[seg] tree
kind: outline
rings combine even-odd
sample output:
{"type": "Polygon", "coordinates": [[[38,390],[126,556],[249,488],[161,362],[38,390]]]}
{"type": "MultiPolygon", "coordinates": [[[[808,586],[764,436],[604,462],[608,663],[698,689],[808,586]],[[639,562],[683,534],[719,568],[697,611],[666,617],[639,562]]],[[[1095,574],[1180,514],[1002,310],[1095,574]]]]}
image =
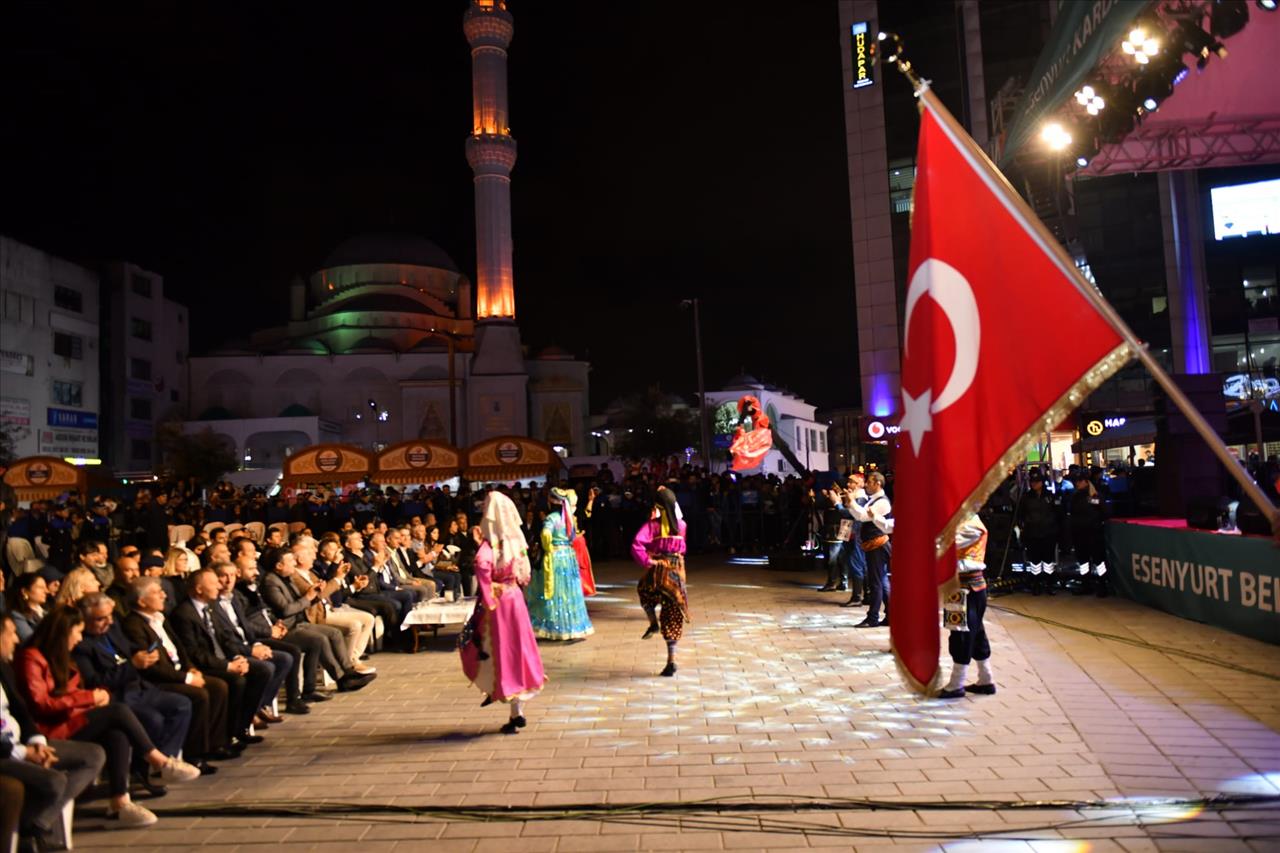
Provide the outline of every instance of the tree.
{"type": "Polygon", "coordinates": [[[699,431],[696,413],[679,400],[663,393],[659,387],[653,386],[643,392],[631,395],[622,400],[610,422],[615,423],[614,432],[621,434],[615,445],[615,453],[620,456],[636,458],[663,458],[697,445],[699,431]]]}
{"type": "Polygon", "coordinates": [[[166,473],[173,479],[182,481],[193,480],[200,486],[210,486],[225,474],[238,468],[238,461],[233,448],[229,448],[224,440],[209,428],[194,434],[185,433],[179,423],[172,422],[161,425],[157,433],[166,473]]]}

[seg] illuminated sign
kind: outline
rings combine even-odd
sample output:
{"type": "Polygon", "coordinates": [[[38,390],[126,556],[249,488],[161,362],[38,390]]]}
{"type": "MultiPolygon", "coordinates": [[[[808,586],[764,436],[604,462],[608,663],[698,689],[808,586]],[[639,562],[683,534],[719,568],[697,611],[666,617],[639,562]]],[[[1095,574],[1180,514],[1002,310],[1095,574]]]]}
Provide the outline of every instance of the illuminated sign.
{"type": "Polygon", "coordinates": [[[874,48],[868,32],[868,24],[865,20],[853,24],[851,28],[853,69],[853,79],[852,88],[857,89],[872,85],[874,81],[873,66],[873,54],[874,48]]]}
{"type": "Polygon", "coordinates": [[[1123,416],[1116,416],[1112,417],[1095,417],[1086,421],[1084,428],[1086,433],[1092,437],[1096,437],[1102,435],[1104,431],[1117,428],[1122,427],[1127,423],[1127,418],[1123,416]]]}
{"type": "Polygon", "coordinates": [[[890,437],[900,433],[900,425],[888,423],[881,419],[869,418],[863,422],[863,432],[864,440],[876,442],[887,441],[890,437]]]}

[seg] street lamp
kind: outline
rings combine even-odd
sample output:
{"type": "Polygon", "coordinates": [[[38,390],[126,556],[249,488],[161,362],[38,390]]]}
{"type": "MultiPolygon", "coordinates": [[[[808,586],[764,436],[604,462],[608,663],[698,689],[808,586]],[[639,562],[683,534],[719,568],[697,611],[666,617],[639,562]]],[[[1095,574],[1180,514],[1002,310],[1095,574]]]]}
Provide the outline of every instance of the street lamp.
{"type": "Polygon", "coordinates": [[[681,304],[684,309],[692,306],[695,332],[695,349],[699,402],[699,432],[702,458],[708,471],[712,468],[709,450],[710,446],[706,402],[702,351],[700,329],[700,307],[698,298],[682,300],[681,304]]]}

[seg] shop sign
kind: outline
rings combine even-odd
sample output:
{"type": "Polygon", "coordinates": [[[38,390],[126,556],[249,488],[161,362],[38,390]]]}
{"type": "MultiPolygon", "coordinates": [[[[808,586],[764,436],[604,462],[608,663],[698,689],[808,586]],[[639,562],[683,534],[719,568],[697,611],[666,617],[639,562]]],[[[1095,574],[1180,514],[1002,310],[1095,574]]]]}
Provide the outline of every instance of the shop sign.
{"type": "Polygon", "coordinates": [[[504,464],[514,464],[519,461],[523,454],[521,446],[515,442],[507,441],[499,444],[496,449],[496,455],[499,461],[504,464]]]}
{"type": "Polygon", "coordinates": [[[874,44],[869,33],[868,21],[861,21],[853,24],[851,28],[852,57],[853,61],[853,79],[852,88],[857,89],[873,85],[874,81],[874,71],[873,58],[874,44]]]}
{"type": "Polygon", "coordinates": [[[1088,419],[1085,423],[1084,428],[1086,433],[1092,437],[1097,437],[1102,435],[1105,431],[1125,426],[1127,422],[1127,417],[1121,416],[1113,416],[1109,417],[1093,417],[1088,419]]]}
{"type": "Polygon", "coordinates": [[[67,409],[61,409],[50,407],[47,411],[47,420],[48,426],[69,428],[83,430],[96,430],[98,426],[98,414],[91,412],[86,412],[67,409]]]}
{"type": "Polygon", "coordinates": [[[31,355],[14,351],[0,350],[0,372],[29,376],[33,375],[34,360],[31,355]]]}
{"type": "Polygon", "coordinates": [[[337,470],[342,465],[342,454],[336,450],[325,450],[318,453],[315,458],[315,464],[318,470],[325,473],[329,473],[337,470]]]}
{"type": "Polygon", "coordinates": [[[887,441],[892,436],[899,434],[901,426],[879,418],[868,418],[863,421],[862,435],[864,441],[880,442],[887,441]]]}
{"type": "Polygon", "coordinates": [[[422,468],[428,466],[430,463],[432,455],[430,449],[424,445],[413,445],[406,450],[405,458],[411,468],[422,468]]]}
{"type": "Polygon", "coordinates": [[[38,433],[39,453],[63,457],[96,457],[98,453],[98,433],[96,429],[40,429],[38,433]]]}
{"type": "Polygon", "coordinates": [[[29,427],[31,422],[31,410],[30,401],[25,399],[9,397],[0,397],[0,422],[22,427],[29,427]]]}

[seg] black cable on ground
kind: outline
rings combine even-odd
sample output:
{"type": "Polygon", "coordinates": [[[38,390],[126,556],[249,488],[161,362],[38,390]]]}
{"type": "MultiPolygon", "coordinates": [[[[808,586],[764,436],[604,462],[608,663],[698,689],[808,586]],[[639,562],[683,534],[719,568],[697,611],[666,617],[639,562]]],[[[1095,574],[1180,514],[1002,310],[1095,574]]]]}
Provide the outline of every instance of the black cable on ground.
{"type": "MultiPolygon", "coordinates": [[[[318,801],[261,801],[236,804],[217,803],[156,810],[160,817],[304,818],[399,824],[433,821],[524,822],[535,821],[590,820],[627,825],[663,825],[679,831],[760,832],[833,837],[858,837],[923,840],[942,839],[997,838],[1004,840],[1044,840],[1044,836],[1023,834],[1053,832],[1068,834],[1075,829],[1140,830],[1144,837],[1168,838],[1201,837],[1194,833],[1178,832],[1179,825],[1216,819],[1219,811],[1280,807],[1280,796],[1224,795],[1209,798],[1189,799],[1158,798],[1139,802],[1046,800],[1042,801],[975,801],[957,802],[768,797],[744,802],[736,798],[715,798],[686,802],[660,802],[622,805],[584,804],[580,806],[430,806],[318,801]],[[1046,810],[1101,812],[1075,820],[977,830],[950,830],[940,827],[903,829],[836,826],[773,818],[771,814],[874,811],[953,811],[1030,812],[1046,810]]],[[[1276,818],[1269,816],[1231,819],[1233,826],[1258,823],[1273,827],[1276,818]]],[[[1280,835],[1236,835],[1235,840],[1275,840],[1280,835]]]]}
{"type": "Polygon", "coordinates": [[[1274,681],[1280,681],[1280,675],[1249,668],[1191,651],[1155,645],[1145,641],[1097,631],[1035,615],[1010,607],[988,604],[989,609],[1011,614],[1056,627],[1172,656],[1181,657],[1274,681]]]}

